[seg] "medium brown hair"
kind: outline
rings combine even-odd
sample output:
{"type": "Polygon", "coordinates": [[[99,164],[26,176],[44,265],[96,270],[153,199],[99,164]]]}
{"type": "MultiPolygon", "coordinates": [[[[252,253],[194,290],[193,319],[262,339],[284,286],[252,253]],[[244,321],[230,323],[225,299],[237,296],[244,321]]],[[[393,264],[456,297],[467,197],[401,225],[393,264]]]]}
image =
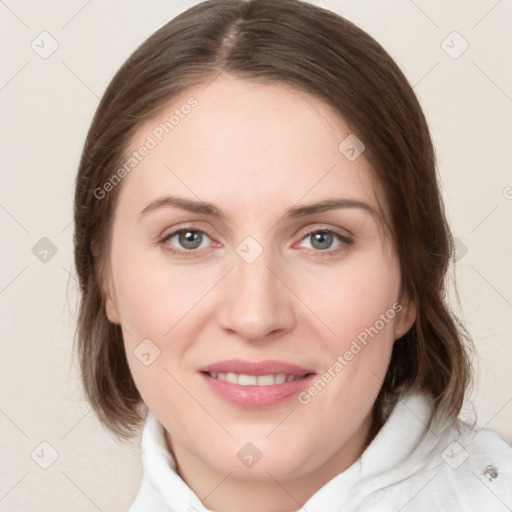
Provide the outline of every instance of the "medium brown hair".
{"type": "Polygon", "coordinates": [[[112,219],[122,182],[100,200],[94,192],[110,179],[126,159],[125,154],[138,128],[165,108],[174,97],[192,86],[207,83],[223,72],[244,80],[286,85],[324,100],[347,122],[366,146],[365,155],[389,205],[389,229],[400,264],[402,290],[416,303],[417,315],[413,327],[394,344],[390,366],[374,408],[376,425],[381,425],[389,409],[404,390],[421,390],[431,397],[434,405],[432,418],[445,415],[454,419],[460,411],[470,378],[470,364],[465,342],[467,334],[448,307],[444,299],[446,273],[453,251],[453,241],[446,219],[437,180],[434,150],[426,120],[411,86],[391,57],[372,37],[339,15],[298,0],[211,0],[196,5],[167,23],[142,44],[128,59],[113,78],[99,104],[87,136],[77,175],[74,205],[74,255],[80,286],[80,306],[76,334],[82,378],[86,395],[103,424],[120,439],[128,439],[137,431],[143,418],[141,398],[128,367],[120,326],[110,322],[106,316],[104,287],[109,261],[112,219]]]}

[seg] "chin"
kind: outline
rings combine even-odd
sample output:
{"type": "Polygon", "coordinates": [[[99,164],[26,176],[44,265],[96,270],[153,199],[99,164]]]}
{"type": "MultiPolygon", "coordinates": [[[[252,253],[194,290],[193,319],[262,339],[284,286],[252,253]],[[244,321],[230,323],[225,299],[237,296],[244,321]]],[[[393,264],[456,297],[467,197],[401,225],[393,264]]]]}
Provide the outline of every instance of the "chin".
{"type": "MultiPolygon", "coordinates": [[[[218,471],[224,474],[230,473],[230,477],[241,480],[273,480],[284,481],[302,477],[321,466],[322,461],[317,461],[305,444],[289,436],[287,443],[280,440],[273,441],[262,436],[259,440],[240,442],[236,441],[228,446],[219,449],[218,458],[214,456],[213,460],[208,461],[210,465],[218,471]],[[227,452],[234,455],[226,456],[227,452]]],[[[312,445],[309,441],[307,445],[312,445]]]]}

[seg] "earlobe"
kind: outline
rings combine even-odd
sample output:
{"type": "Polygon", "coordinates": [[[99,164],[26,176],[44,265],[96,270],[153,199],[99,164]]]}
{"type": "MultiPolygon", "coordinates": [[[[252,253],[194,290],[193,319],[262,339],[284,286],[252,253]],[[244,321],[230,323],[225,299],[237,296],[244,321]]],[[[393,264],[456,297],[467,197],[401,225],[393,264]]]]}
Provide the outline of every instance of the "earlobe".
{"type": "Polygon", "coordinates": [[[395,332],[394,339],[396,340],[400,338],[408,332],[414,323],[416,318],[417,312],[416,302],[408,298],[400,302],[402,308],[399,313],[397,317],[397,321],[395,325],[395,332]]]}
{"type": "Polygon", "coordinates": [[[105,305],[105,311],[106,315],[110,322],[116,324],[120,324],[120,320],[119,313],[117,307],[117,302],[112,282],[110,276],[107,281],[106,289],[104,289],[105,305]]]}

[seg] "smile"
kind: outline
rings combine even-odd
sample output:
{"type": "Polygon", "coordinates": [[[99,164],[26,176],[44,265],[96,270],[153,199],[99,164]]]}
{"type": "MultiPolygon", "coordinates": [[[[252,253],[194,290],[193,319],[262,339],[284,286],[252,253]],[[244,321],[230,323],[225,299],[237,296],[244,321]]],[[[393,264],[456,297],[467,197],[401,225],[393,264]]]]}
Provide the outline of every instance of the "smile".
{"type": "Polygon", "coordinates": [[[258,361],[252,361],[235,359],[218,362],[199,368],[198,372],[206,384],[206,389],[212,392],[216,396],[233,405],[247,409],[254,409],[272,407],[292,399],[307,387],[315,377],[316,373],[311,369],[281,361],[272,360],[258,361]]]}
{"type": "Polygon", "coordinates": [[[226,373],[220,372],[208,372],[208,374],[211,378],[227,382],[244,386],[269,386],[302,379],[306,375],[283,374],[285,373],[264,375],[259,376],[244,374],[239,374],[231,372],[226,373]]]}

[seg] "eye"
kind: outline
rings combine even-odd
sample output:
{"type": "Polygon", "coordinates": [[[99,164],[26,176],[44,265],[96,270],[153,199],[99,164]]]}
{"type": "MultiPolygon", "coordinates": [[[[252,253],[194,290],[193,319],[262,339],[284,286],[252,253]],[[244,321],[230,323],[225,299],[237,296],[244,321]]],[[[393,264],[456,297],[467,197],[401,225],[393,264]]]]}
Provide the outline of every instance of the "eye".
{"type": "Polygon", "coordinates": [[[307,245],[306,248],[310,249],[317,253],[318,256],[330,256],[349,247],[353,244],[353,240],[346,235],[330,229],[316,229],[305,234],[301,241],[309,241],[309,248],[307,245]]]}
{"type": "Polygon", "coordinates": [[[161,241],[165,249],[172,252],[186,253],[194,252],[197,249],[201,249],[207,246],[203,243],[204,241],[211,238],[206,233],[200,230],[188,228],[184,228],[173,232],[165,236],[161,241]]]}
{"type": "Polygon", "coordinates": [[[323,231],[316,231],[309,234],[305,237],[306,240],[310,240],[312,248],[320,250],[330,249],[335,239],[335,235],[333,232],[323,231]]]}
{"type": "MultiPolygon", "coordinates": [[[[208,245],[208,240],[212,241],[209,235],[203,231],[189,227],[185,227],[168,234],[160,240],[160,243],[166,251],[185,256],[195,256],[200,254],[199,249],[205,249],[208,245]]],[[[316,229],[302,234],[301,242],[309,241],[309,248],[306,244],[305,248],[313,252],[315,256],[322,257],[327,257],[332,256],[348,248],[353,245],[353,241],[350,237],[346,235],[331,229],[316,229]]]]}

